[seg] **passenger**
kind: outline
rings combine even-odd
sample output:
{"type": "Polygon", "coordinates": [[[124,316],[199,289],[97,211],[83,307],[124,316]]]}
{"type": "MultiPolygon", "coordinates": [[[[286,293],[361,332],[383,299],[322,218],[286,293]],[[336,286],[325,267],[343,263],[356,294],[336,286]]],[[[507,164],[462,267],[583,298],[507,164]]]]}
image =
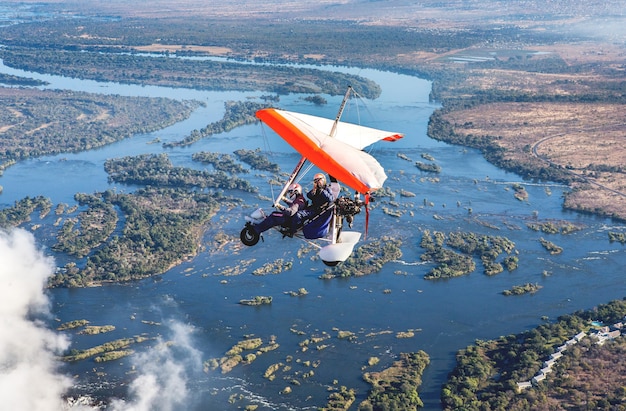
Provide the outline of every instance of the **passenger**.
{"type": "Polygon", "coordinates": [[[259,234],[275,226],[281,225],[287,227],[293,226],[293,220],[295,215],[300,211],[306,209],[307,205],[307,201],[302,194],[302,189],[300,184],[294,183],[289,186],[287,193],[287,197],[282,198],[283,201],[288,204],[288,208],[278,203],[277,207],[281,211],[274,211],[262,221],[256,224],[252,224],[253,229],[259,234]]]}
{"type": "Polygon", "coordinates": [[[298,211],[293,221],[294,225],[294,228],[299,225],[304,221],[317,215],[322,211],[322,207],[333,202],[334,200],[334,196],[326,182],[326,177],[321,173],[319,173],[314,176],[313,183],[313,188],[307,193],[307,197],[311,200],[311,205],[305,209],[298,211]]]}

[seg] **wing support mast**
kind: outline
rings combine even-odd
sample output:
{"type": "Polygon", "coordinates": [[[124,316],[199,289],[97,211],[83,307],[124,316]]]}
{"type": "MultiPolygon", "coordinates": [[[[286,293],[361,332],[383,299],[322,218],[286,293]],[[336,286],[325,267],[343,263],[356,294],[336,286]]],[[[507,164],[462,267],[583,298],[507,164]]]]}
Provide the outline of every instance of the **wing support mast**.
{"type": "MultiPolygon", "coordinates": [[[[306,161],[306,157],[302,156],[301,158],[292,172],[287,182],[275,200],[273,206],[276,207],[279,205],[280,200],[286,193],[288,188],[293,182],[297,176],[300,172],[306,161]]],[[[336,133],[337,126],[339,122],[344,110],[352,90],[352,87],[349,85],[345,95],[339,108],[338,113],[336,117],[329,135],[330,137],[334,137],[336,133]]]]}

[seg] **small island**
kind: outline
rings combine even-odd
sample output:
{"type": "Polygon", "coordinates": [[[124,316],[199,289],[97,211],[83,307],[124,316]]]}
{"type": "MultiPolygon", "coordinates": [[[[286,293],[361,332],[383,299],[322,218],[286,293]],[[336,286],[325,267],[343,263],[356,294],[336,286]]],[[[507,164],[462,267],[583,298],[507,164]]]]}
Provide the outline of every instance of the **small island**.
{"type": "Polygon", "coordinates": [[[514,191],[514,197],[520,201],[527,201],[528,199],[528,193],[523,185],[519,184],[520,183],[516,183],[512,185],[512,187],[514,191]]]}
{"type": "Polygon", "coordinates": [[[251,336],[246,336],[245,338],[234,345],[220,358],[212,358],[204,362],[204,371],[207,372],[219,369],[223,375],[230,372],[234,369],[233,368],[240,364],[249,364],[256,360],[261,354],[277,349],[279,346],[274,336],[270,337],[266,345],[263,345],[263,338],[251,336]]]}
{"type": "Polygon", "coordinates": [[[310,102],[314,104],[319,106],[327,104],[327,100],[323,97],[319,95],[315,95],[313,96],[308,96],[304,98],[305,101],[310,102]]]}
{"type": "Polygon", "coordinates": [[[243,299],[239,301],[239,304],[253,306],[257,306],[271,304],[272,302],[272,297],[270,296],[255,296],[254,298],[250,299],[243,299]]]}
{"type": "Polygon", "coordinates": [[[562,247],[558,246],[552,242],[548,240],[547,240],[542,237],[539,241],[543,247],[553,255],[559,254],[563,251],[562,247]]]}
{"type": "Polygon", "coordinates": [[[433,163],[426,163],[419,161],[415,163],[416,167],[422,171],[432,173],[440,173],[442,168],[438,165],[433,163]]]}
{"type": "Polygon", "coordinates": [[[618,242],[622,244],[626,244],[626,233],[622,232],[621,233],[615,232],[609,232],[608,234],[610,243],[611,242],[618,242]]]}
{"type": "Polygon", "coordinates": [[[510,289],[505,290],[501,293],[506,296],[519,295],[530,293],[534,293],[543,287],[536,283],[525,283],[527,284],[514,286],[510,289]]]}

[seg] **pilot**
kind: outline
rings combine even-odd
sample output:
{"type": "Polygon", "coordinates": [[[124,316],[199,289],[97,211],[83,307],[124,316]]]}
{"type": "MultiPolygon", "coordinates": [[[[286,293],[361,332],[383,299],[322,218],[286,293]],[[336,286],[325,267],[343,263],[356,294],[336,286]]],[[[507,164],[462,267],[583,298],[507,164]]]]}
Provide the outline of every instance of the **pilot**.
{"type": "Polygon", "coordinates": [[[273,212],[262,221],[259,223],[252,225],[253,229],[259,234],[267,230],[272,227],[280,225],[287,227],[292,226],[291,221],[296,214],[307,207],[307,201],[302,194],[301,184],[294,183],[289,186],[286,197],[281,198],[289,206],[287,207],[280,204],[277,205],[278,211],[273,212]]]}

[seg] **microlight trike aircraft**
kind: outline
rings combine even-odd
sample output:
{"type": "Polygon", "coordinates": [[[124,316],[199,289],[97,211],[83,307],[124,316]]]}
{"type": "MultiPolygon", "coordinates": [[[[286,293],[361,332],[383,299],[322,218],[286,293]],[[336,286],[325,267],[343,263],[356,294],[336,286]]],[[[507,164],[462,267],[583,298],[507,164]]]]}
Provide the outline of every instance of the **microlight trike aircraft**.
{"type": "MultiPolygon", "coordinates": [[[[272,108],[262,109],[256,112],[256,116],[302,155],[300,160],[274,202],[273,207],[281,209],[280,199],[287,193],[288,189],[298,178],[307,162],[317,167],[329,175],[331,185],[336,184],[334,201],[330,202],[315,215],[295,227],[284,225],[274,227],[286,237],[297,237],[309,242],[319,248],[318,255],[327,266],[334,266],[346,260],[351,254],[355,245],[360,240],[361,232],[343,230],[344,221],[351,227],[354,215],[358,214],[364,205],[366,212],[365,232],[369,217],[368,206],[372,193],[381,188],[387,177],[382,167],[374,157],[362,150],[380,140],[395,141],[403,137],[400,133],[391,132],[340,121],[343,111],[353,89],[349,86],[342,102],[335,120],[272,108]],[[354,190],[354,197],[338,196],[339,182],[354,190]]],[[[257,209],[250,216],[246,216],[246,224],[239,237],[245,245],[252,246],[256,245],[262,236],[253,227],[264,219],[266,215],[262,209],[257,209]]]]}

